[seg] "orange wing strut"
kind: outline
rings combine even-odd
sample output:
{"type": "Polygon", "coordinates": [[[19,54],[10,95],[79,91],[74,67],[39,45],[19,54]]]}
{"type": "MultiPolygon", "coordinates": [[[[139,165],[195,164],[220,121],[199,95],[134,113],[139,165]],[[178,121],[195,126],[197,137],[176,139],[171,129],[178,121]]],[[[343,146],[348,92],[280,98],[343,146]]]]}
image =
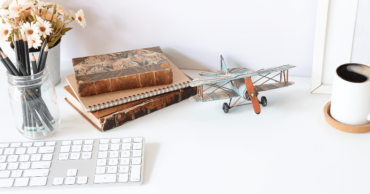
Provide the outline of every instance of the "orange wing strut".
{"type": "Polygon", "coordinates": [[[256,114],[260,114],[261,110],[259,102],[257,98],[257,96],[254,88],[253,83],[250,77],[246,77],[245,80],[245,84],[247,88],[248,93],[250,97],[254,110],[256,114]]]}
{"type": "Polygon", "coordinates": [[[230,109],[235,106],[235,104],[239,101],[241,97],[239,97],[233,104],[230,108],[230,109]]]}

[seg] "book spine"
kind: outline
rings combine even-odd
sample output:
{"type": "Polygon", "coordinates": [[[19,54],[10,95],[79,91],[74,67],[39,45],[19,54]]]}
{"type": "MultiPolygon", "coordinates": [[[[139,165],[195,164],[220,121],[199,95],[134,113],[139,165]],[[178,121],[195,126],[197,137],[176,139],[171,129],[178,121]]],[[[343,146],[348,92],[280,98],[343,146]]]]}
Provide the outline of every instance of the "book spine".
{"type": "Polygon", "coordinates": [[[192,96],[197,94],[197,88],[190,87],[173,92],[161,95],[128,109],[123,110],[107,116],[100,118],[100,121],[102,125],[101,131],[106,131],[120,126],[128,122],[132,121],[136,119],[154,112],[161,109],[177,103],[189,98],[192,96]]]}
{"type": "Polygon", "coordinates": [[[156,90],[150,91],[145,93],[139,94],[134,95],[118,99],[114,100],[116,101],[102,103],[98,105],[89,106],[87,109],[88,112],[91,112],[107,108],[123,104],[138,100],[147,98],[155,96],[162,94],[171,92],[186,88],[190,87],[189,86],[189,82],[185,82],[181,84],[178,84],[156,90]]]}
{"type": "Polygon", "coordinates": [[[78,87],[78,91],[81,97],[91,96],[103,93],[113,92],[123,90],[138,88],[153,86],[162,85],[167,85],[173,83],[173,73],[171,67],[163,70],[150,72],[142,73],[120,77],[113,78],[90,82],[77,82],[78,87]]]}

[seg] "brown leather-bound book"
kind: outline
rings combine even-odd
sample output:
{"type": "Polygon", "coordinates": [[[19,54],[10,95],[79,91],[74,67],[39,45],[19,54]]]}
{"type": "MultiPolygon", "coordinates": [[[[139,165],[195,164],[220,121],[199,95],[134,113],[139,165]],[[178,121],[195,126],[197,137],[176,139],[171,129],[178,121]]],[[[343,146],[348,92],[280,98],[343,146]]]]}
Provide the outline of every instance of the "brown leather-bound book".
{"type": "Polygon", "coordinates": [[[99,55],[77,58],[72,59],[76,79],[78,87],[78,92],[81,97],[89,96],[104,93],[130,89],[161,85],[172,84],[173,80],[173,73],[168,61],[168,60],[160,47],[152,47],[128,51],[99,55]]]}
{"type": "Polygon", "coordinates": [[[197,89],[195,88],[189,87],[168,93],[149,98],[144,99],[104,109],[93,112],[87,112],[81,104],[73,91],[70,86],[65,86],[64,88],[67,92],[67,98],[64,99],[74,108],[97,129],[102,132],[118,127],[126,123],[159,110],[187,99],[192,96],[197,94],[197,89]]]}

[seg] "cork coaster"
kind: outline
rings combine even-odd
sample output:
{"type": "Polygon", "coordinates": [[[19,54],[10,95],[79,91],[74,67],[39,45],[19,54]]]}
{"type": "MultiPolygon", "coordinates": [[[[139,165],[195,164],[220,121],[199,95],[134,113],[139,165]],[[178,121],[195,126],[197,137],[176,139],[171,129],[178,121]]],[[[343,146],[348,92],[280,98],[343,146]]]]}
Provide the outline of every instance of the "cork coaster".
{"type": "Polygon", "coordinates": [[[336,120],[331,116],[330,111],[331,102],[328,102],[324,108],[324,115],[327,122],[329,124],[333,127],[337,129],[345,132],[354,133],[362,133],[369,132],[370,130],[370,124],[362,125],[349,125],[341,123],[336,120]]]}

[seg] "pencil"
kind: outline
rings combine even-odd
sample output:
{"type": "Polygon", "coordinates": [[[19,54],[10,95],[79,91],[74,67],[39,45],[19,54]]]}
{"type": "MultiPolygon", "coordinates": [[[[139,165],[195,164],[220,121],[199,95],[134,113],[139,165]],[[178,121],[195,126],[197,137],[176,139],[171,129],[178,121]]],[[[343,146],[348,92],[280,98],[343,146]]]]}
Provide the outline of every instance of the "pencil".
{"type": "Polygon", "coordinates": [[[0,51],[3,59],[8,67],[9,67],[15,76],[21,76],[21,75],[15,67],[14,65],[10,60],[4,53],[0,51]]]}
{"type": "Polygon", "coordinates": [[[48,50],[49,48],[47,44],[42,55],[41,62],[41,63],[38,70],[39,70],[39,72],[43,71],[46,65],[46,62],[48,54],[48,50]]]}
{"type": "Polygon", "coordinates": [[[33,72],[33,74],[37,74],[38,72],[36,61],[36,59],[34,55],[32,54],[31,60],[33,72]]]}
{"type": "Polygon", "coordinates": [[[21,34],[20,32],[18,37],[19,47],[19,54],[20,52],[19,60],[21,63],[25,68],[26,69],[27,69],[25,65],[24,52],[24,42],[21,34]]]}
{"type": "Polygon", "coordinates": [[[28,44],[27,37],[24,33],[23,37],[24,49],[24,56],[25,62],[24,64],[26,68],[28,74],[31,75],[31,70],[29,57],[28,44]]]}
{"type": "Polygon", "coordinates": [[[28,74],[24,66],[21,61],[17,60],[18,65],[19,63],[19,69],[21,73],[22,71],[23,76],[28,76],[28,74]]]}
{"type": "Polygon", "coordinates": [[[40,72],[40,68],[42,56],[46,45],[46,40],[41,47],[39,54],[39,56],[37,62],[37,67],[40,72]]]}

